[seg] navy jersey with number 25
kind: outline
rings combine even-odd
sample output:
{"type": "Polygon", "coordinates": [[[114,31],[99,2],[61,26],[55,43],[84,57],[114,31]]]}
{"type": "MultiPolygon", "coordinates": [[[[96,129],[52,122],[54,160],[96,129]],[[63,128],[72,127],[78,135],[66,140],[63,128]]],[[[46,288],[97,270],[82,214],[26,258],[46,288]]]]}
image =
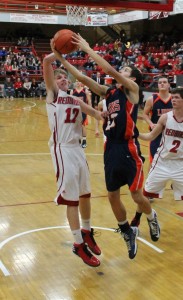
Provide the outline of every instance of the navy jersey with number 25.
{"type": "Polygon", "coordinates": [[[131,138],[137,138],[138,136],[138,131],[135,125],[135,124],[137,120],[137,109],[138,109],[137,105],[135,105],[129,102],[124,92],[123,91],[122,87],[118,89],[109,89],[106,96],[106,104],[109,115],[108,121],[104,124],[104,132],[107,137],[108,140],[111,141],[121,142],[124,140],[128,140],[131,138]]]}
{"type": "Polygon", "coordinates": [[[137,114],[137,106],[129,102],[126,95],[122,88],[116,89],[108,89],[106,96],[106,104],[109,115],[108,119],[104,125],[104,132],[107,138],[107,140],[104,154],[105,176],[106,186],[108,191],[112,192],[118,190],[122,186],[128,184],[130,190],[135,191],[141,188],[143,184],[143,163],[142,158],[140,152],[140,147],[137,139],[138,135],[138,130],[136,126],[137,114]]]}

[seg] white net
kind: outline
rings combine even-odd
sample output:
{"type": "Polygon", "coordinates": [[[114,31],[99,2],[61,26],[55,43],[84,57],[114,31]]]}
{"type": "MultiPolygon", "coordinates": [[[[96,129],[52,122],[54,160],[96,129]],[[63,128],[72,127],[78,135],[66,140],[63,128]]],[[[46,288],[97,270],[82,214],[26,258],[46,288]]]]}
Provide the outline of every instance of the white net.
{"type": "Polygon", "coordinates": [[[74,6],[66,6],[67,17],[68,25],[85,25],[87,20],[87,17],[88,7],[74,6]]]}

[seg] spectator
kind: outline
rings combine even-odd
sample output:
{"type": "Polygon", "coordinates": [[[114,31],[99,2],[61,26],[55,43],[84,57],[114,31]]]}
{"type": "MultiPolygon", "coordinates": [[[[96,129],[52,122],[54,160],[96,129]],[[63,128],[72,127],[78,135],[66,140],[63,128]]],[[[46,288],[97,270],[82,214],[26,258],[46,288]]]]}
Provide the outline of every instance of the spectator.
{"type": "Polygon", "coordinates": [[[29,75],[29,73],[27,69],[26,62],[23,62],[21,66],[20,67],[20,74],[22,79],[23,79],[29,75]]]}
{"type": "Polygon", "coordinates": [[[23,86],[23,90],[24,98],[30,97],[31,93],[31,83],[28,78],[25,78],[24,81],[23,86]]]}
{"type": "Polygon", "coordinates": [[[9,61],[8,61],[4,64],[4,68],[7,76],[13,75],[12,74],[12,67],[9,61]]]}
{"type": "Polygon", "coordinates": [[[178,56],[183,57],[183,44],[181,44],[178,50],[177,50],[175,55],[178,56]]]}
{"type": "Polygon", "coordinates": [[[28,71],[32,74],[36,73],[35,72],[35,59],[33,57],[29,57],[27,61],[27,65],[28,71]]]}
{"type": "Polygon", "coordinates": [[[45,96],[46,96],[46,86],[44,80],[42,81],[41,82],[39,85],[40,96],[40,100],[42,100],[42,97],[45,96]]]}
{"type": "Polygon", "coordinates": [[[13,53],[13,54],[17,54],[21,52],[20,51],[17,46],[14,46],[13,53]]]}
{"type": "Polygon", "coordinates": [[[100,47],[98,43],[97,42],[93,48],[94,51],[99,52],[100,51],[100,47]]]}
{"type": "Polygon", "coordinates": [[[15,97],[18,98],[23,96],[23,84],[19,76],[14,84],[15,93],[15,97]]]}
{"type": "Polygon", "coordinates": [[[36,97],[40,96],[39,86],[35,79],[36,78],[32,78],[31,89],[31,96],[36,97]]]}
{"type": "Polygon", "coordinates": [[[23,40],[22,36],[21,38],[20,36],[17,42],[17,45],[20,46],[22,46],[23,40]]]}
{"type": "Polygon", "coordinates": [[[16,61],[14,61],[12,65],[12,73],[13,75],[17,75],[17,73],[19,69],[19,67],[16,61]]]}
{"type": "Polygon", "coordinates": [[[0,56],[3,62],[5,62],[6,58],[7,52],[4,46],[0,51],[0,56]]]}
{"type": "Polygon", "coordinates": [[[4,85],[4,94],[7,99],[15,100],[14,99],[14,94],[15,92],[13,84],[11,81],[11,78],[9,77],[7,77],[5,82],[4,85]]]}

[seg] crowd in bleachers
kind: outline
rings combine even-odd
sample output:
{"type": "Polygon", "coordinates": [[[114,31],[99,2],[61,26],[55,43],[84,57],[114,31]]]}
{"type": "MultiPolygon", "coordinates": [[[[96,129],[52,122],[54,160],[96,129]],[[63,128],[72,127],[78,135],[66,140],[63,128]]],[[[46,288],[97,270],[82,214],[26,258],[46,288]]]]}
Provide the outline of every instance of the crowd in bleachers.
{"type": "MultiPolygon", "coordinates": [[[[112,43],[105,43],[105,42],[100,45],[97,42],[92,49],[102,56],[111,64],[118,70],[124,66],[133,65],[141,70],[144,75],[143,81],[145,86],[150,84],[154,75],[159,74],[166,73],[170,78],[176,75],[183,74],[183,40],[177,43],[170,44],[169,46],[163,43],[159,44],[155,42],[148,42],[146,43],[137,41],[123,42],[119,39],[118,39],[112,43]]],[[[70,54],[66,57],[71,63],[77,66],[86,70],[89,76],[94,73],[98,71],[102,72],[101,68],[95,64],[95,62],[89,57],[80,51],[70,54]]]]}
{"type": "MultiPolygon", "coordinates": [[[[168,75],[173,82],[174,75],[183,74],[183,40],[176,42],[172,39],[160,34],[156,39],[146,42],[136,39],[133,41],[123,41],[119,38],[114,41],[109,43],[103,42],[101,44],[97,43],[93,46],[93,49],[107,60],[112,65],[118,70],[124,66],[133,65],[139,68],[143,74],[143,83],[144,87],[151,87],[154,78],[163,73],[168,75]]],[[[20,37],[14,45],[7,47],[4,46],[0,47],[0,78],[4,85],[4,97],[12,99],[15,97],[31,97],[35,96],[41,98],[45,93],[45,85],[43,81],[42,66],[42,57],[46,54],[44,53],[39,57],[36,52],[36,46],[34,46],[34,38],[29,39],[26,37],[20,37]]],[[[102,70],[85,52],[77,50],[78,51],[65,55],[69,62],[76,66],[81,70],[85,71],[88,76],[92,76],[98,72],[104,75],[102,70]]],[[[56,62],[53,67],[59,67],[56,62]]]]}
{"type": "Polygon", "coordinates": [[[45,87],[43,90],[42,75],[42,63],[40,58],[38,57],[35,49],[32,40],[31,41],[26,37],[24,38],[20,37],[15,45],[8,47],[3,46],[0,50],[0,75],[3,86],[2,96],[8,99],[14,99],[14,97],[25,97],[23,98],[34,96],[42,98],[43,95],[45,95],[45,87]],[[35,78],[39,78],[39,80],[35,80],[35,78]]]}

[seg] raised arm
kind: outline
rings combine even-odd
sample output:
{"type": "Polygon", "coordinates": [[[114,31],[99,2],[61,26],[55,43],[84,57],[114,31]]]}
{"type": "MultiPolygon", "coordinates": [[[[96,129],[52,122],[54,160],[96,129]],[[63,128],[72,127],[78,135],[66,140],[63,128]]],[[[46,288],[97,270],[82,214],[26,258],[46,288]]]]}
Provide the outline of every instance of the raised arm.
{"type": "Polygon", "coordinates": [[[90,58],[91,56],[95,62],[102,68],[105,73],[113,77],[117,82],[121,84],[130,91],[134,92],[138,92],[138,86],[134,81],[129,78],[124,77],[122,74],[117,71],[104,59],[94,51],[93,50],[85,40],[78,34],[73,37],[73,43],[77,44],[79,48],[80,48],[84,51],[89,54],[90,58]]]}
{"type": "Polygon", "coordinates": [[[153,98],[152,96],[150,97],[146,100],[143,112],[143,118],[150,127],[152,129],[154,128],[156,124],[152,123],[151,119],[150,118],[150,113],[152,109],[153,103],[153,98]]]}
{"type": "Polygon", "coordinates": [[[50,44],[53,52],[57,60],[59,60],[67,70],[70,73],[79,81],[83,83],[84,85],[88,86],[90,90],[91,90],[95,93],[102,96],[105,96],[107,91],[108,87],[99,84],[95,81],[89,77],[83,74],[66,60],[60,53],[55,50],[54,40],[52,39],[50,44]]]}
{"type": "Polygon", "coordinates": [[[151,132],[147,133],[139,133],[139,138],[143,140],[150,141],[154,140],[159,134],[163,131],[166,124],[167,119],[167,115],[166,113],[162,115],[159,119],[157,125],[156,123],[156,127],[153,128],[151,132]]]}
{"type": "Polygon", "coordinates": [[[50,54],[44,57],[43,62],[43,75],[46,86],[47,94],[50,90],[51,91],[55,94],[58,92],[58,88],[54,79],[54,73],[53,69],[52,64],[56,59],[54,53],[50,53],[50,54]]]}

